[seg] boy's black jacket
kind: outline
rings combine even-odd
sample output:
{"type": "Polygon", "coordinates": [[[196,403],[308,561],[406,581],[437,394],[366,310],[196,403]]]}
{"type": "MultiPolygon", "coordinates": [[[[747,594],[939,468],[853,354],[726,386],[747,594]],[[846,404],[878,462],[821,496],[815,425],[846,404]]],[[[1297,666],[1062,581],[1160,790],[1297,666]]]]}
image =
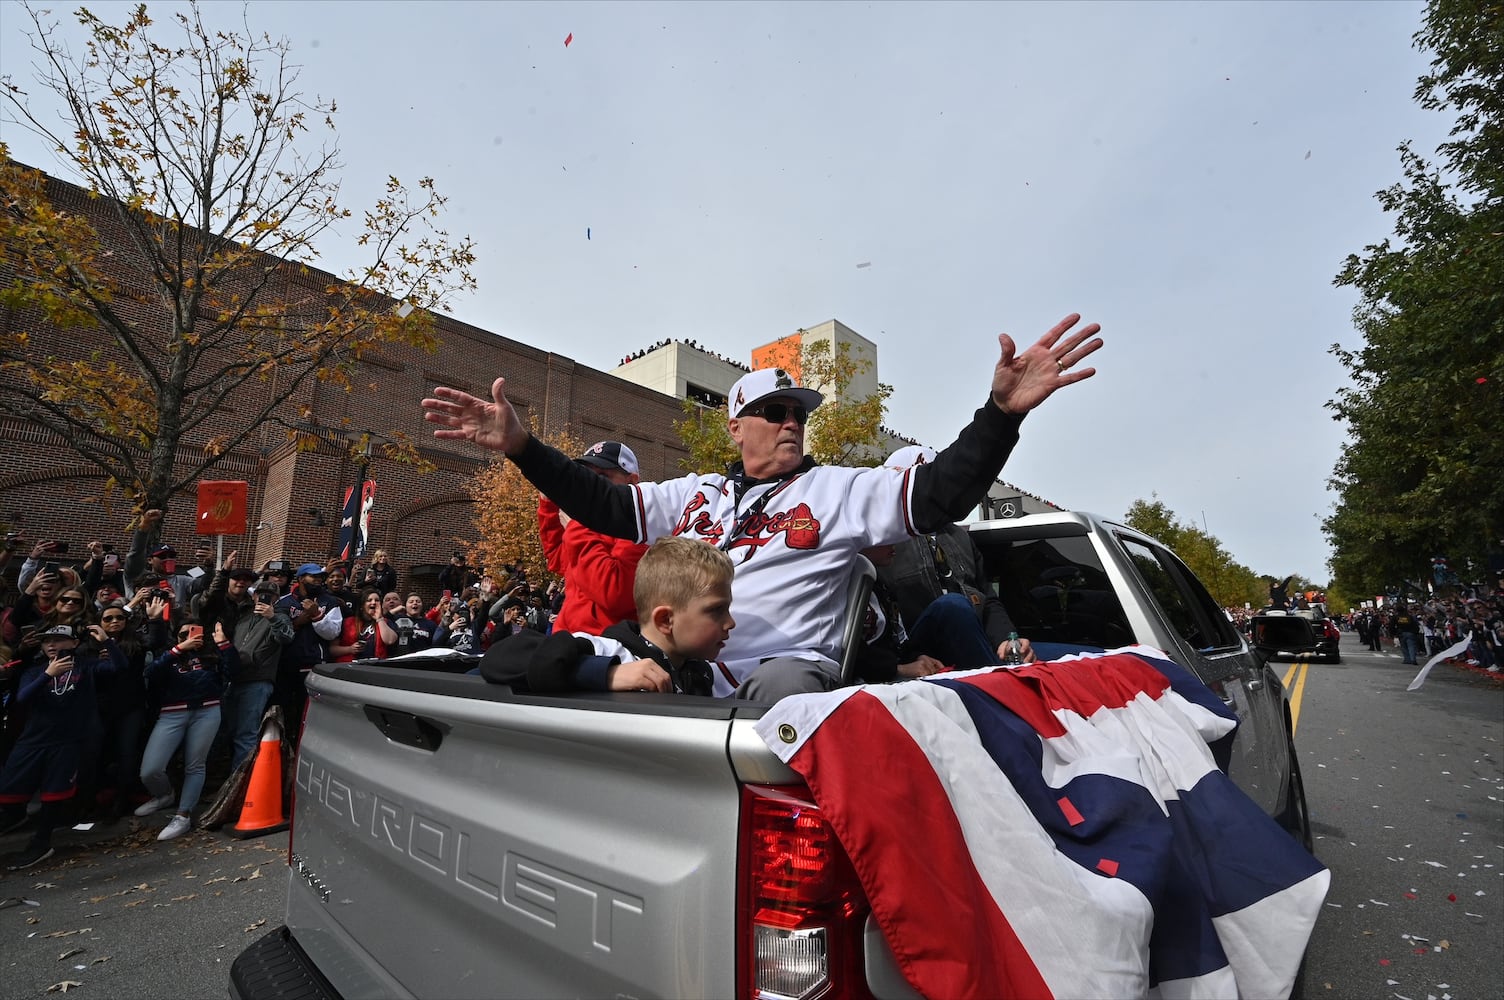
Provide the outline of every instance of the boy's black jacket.
{"type": "MultiPolygon", "coordinates": [[[[530,630],[524,630],[502,643],[494,644],[481,660],[481,675],[489,681],[540,694],[587,689],[575,679],[578,669],[586,659],[599,655],[588,639],[568,633],[555,633],[545,636],[534,632],[535,639],[525,638],[530,630]]],[[[711,665],[703,660],[686,660],[680,668],[672,666],[662,651],[641,637],[640,625],[634,622],[621,622],[605,630],[603,637],[619,642],[638,659],[652,659],[669,674],[676,693],[707,695],[712,693],[711,665]]]]}

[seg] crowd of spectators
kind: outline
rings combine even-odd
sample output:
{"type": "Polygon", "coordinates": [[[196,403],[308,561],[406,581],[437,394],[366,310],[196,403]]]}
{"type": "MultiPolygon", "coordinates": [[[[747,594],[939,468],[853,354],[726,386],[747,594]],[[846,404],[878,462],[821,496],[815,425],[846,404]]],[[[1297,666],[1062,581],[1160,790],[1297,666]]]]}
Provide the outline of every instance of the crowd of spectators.
{"type": "Polygon", "coordinates": [[[6,580],[20,559],[15,585],[0,595],[0,834],[28,827],[33,835],[25,849],[2,862],[12,871],[33,867],[52,855],[52,832],[62,825],[172,813],[157,837],[168,841],[189,831],[212,774],[228,777],[257,749],[265,709],[277,701],[287,722],[285,738],[294,739],[305,700],[307,671],[320,662],[392,658],[437,645],[475,654],[526,629],[548,632],[565,596],[562,581],[534,588],[520,564],[494,576],[469,566],[458,551],[438,580],[444,591],[431,606],[423,594],[404,590],[384,551],[374,550],[369,561],[242,564],[233,550],[219,560],[210,544],[194,545],[191,559],[179,560],[177,548],[157,542],[161,513],[148,511],[124,556],[112,544],[93,540],[76,553],[60,540],[28,541],[15,532],[7,535],[0,562],[6,580]]]}
{"type": "Polygon", "coordinates": [[[1432,598],[1417,602],[1396,602],[1380,607],[1365,607],[1346,617],[1346,622],[1368,649],[1398,651],[1410,662],[1421,662],[1456,645],[1471,635],[1468,647],[1454,657],[1457,662],[1496,673],[1504,667],[1504,595],[1495,594],[1478,597],[1432,598]]]}
{"type": "Polygon", "coordinates": [[[678,342],[692,348],[743,371],[751,371],[750,367],[744,363],[723,355],[708,348],[694,340],[679,340],[675,338],[666,338],[654,344],[624,356],[619,363],[623,365],[641,358],[654,351],[678,342]]]}
{"type": "MultiPolygon", "coordinates": [[[[1496,673],[1504,669],[1504,593],[1484,594],[1480,596],[1456,597],[1432,597],[1422,601],[1393,601],[1357,609],[1345,614],[1329,614],[1339,628],[1356,633],[1360,641],[1368,650],[1399,653],[1406,663],[1419,664],[1469,638],[1468,647],[1451,658],[1458,663],[1496,673]]],[[[1224,608],[1230,619],[1246,633],[1251,626],[1251,618],[1264,609],[1224,608]]],[[[1290,599],[1291,609],[1311,606],[1302,594],[1290,599]]]]}

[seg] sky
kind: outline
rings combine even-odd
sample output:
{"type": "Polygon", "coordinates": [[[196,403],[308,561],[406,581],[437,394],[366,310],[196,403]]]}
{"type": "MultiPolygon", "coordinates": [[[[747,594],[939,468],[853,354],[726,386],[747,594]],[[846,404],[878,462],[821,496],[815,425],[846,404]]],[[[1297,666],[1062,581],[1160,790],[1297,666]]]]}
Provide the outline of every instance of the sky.
{"type": "MultiPolygon", "coordinates": [[[[1217,537],[1234,559],[1260,573],[1327,581],[1330,550],[1319,526],[1335,501],[1327,483],[1346,436],[1324,405],[1346,381],[1331,345],[1357,346],[1353,291],[1331,284],[1346,257],[1393,233],[1373,194],[1401,178],[1396,148],[1407,140],[1429,155],[1453,123],[1412,100],[1429,58],[1412,47],[1422,3],[674,3],[668,4],[250,3],[242,11],[254,30],[288,38],[303,93],[336,100],[345,201],[369,206],[388,177],[431,177],[450,200],[444,226],[477,241],[479,290],[452,303],[458,319],[601,370],[664,338],[687,339],[744,362],[754,346],[834,317],[878,345],[878,378],[894,388],[885,425],[940,448],[985,400],[1002,331],[1026,346],[1069,312],[1103,325],[1096,377],[1063,389],[1027,418],[1002,478],[1060,505],[1120,519],[1136,499],[1153,499],[1217,537]]],[[[25,12],[6,0],[0,3],[0,71],[26,82],[30,63],[25,12]]],[[[35,138],[9,123],[0,132],[16,158],[67,176],[35,138]]],[[[352,229],[321,242],[320,265],[337,273],[362,261],[352,229]]],[[[243,8],[217,3],[207,19],[234,27],[243,8]]],[[[128,5],[107,2],[88,6],[117,24],[128,5]]],[[[65,19],[59,37],[82,39],[77,25],[65,19]]],[[[160,26],[174,6],[149,6],[160,26]]]]}

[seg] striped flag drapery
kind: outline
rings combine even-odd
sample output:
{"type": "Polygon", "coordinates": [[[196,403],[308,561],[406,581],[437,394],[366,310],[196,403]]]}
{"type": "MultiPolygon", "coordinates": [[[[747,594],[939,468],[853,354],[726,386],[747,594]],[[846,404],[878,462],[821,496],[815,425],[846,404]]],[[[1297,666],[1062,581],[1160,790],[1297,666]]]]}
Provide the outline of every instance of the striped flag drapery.
{"type": "Polygon", "coordinates": [[[1237,719],[1198,679],[1154,649],[1132,648],[1016,668],[997,668],[783,699],[758,722],[757,730],[769,747],[803,777],[853,862],[900,968],[913,987],[927,997],[1271,997],[1288,995],[1329,882],[1329,873],[1217,768],[1209,745],[1230,735],[1237,719]]]}

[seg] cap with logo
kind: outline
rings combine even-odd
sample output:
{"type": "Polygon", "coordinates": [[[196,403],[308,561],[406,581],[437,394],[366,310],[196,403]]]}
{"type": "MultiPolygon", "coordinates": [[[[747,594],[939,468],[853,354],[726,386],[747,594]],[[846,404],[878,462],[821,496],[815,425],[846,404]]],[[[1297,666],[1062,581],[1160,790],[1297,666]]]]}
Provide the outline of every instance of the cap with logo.
{"type": "Polygon", "coordinates": [[[315,563],[310,562],[298,566],[295,572],[296,577],[301,577],[310,575],[317,576],[327,576],[325,568],[315,563]]]}
{"type": "Polygon", "coordinates": [[[629,474],[639,474],[639,464],[634,452],[625,444],[614,441],[602,441],[593,445],[584,452],[576,461],[582,464],[606,470],[619,470],[629,474]]]}
{"type": "Polygon", "coordinates": [[[154,549],[150,554],[151,558],[168,559],[174,559],[176,556],[176,550],[170,545],[161,545],[154,549]]]}
{"type": "Polygon", "coordinates": [[[817,391],[800,387],[788,372],[781,368],[758,369],[745,375],[735,383],[728,398],[728,413],[733,418],[739,418],[748,408],[765,399],[776,397],[788,397],[813,412],[823,401],[823,395],[817,391]]]}
{"type": "Polygon", "coordinates": [[[40,638],[43,642],[49,639],[75,640],[77,637],[72,626],[65,624],[58,624],[50,627],[41,633],[40,638]]]}

